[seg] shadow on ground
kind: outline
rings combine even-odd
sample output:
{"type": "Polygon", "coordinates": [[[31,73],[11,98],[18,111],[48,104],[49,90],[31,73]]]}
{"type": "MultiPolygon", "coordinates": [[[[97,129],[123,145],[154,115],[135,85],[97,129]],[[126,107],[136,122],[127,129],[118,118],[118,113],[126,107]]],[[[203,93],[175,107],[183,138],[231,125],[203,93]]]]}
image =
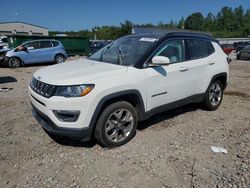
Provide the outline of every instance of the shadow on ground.
{"type": "MultiPolygon", "coordinates": [[[[138,130],[143,130],[148,128],[149,127],[166,120],[171,119],[179,115],[189,112],[194,111],[200,108],[201,107],[197,104],[190,104],[176,109],[167,111],[153,116],[147,120],[140,122],[139,123],[137,127],[138,130]]],[[[48,133],[48,134],[53,140],[59,144],[66,146],[81,147],[91,148],[95,146],[97,144],[95,140],[93,138],[92,140],[87,142],[83,142],[75,140],[70,139],[66,137],[52,135],[48,133]]]]}
{"type": "Polygon", "coordinates": [[[93,139],[91,139],[91,140],[87,142],[83,142],[78,140],[74,140],[67,137],[61,136],[52,135],[48,133],[47,133],[51,139],[52,139],[57,143],[61,145],[67,146],[78,147],[92,148],[93,147],[96,145],[96,141],[93,139]]]}
{"type": "Polygon", "coordinates": [[[150,119],[138,123],[137,129],[139,130],[143,130],[151,126],[161,122],[164,121],[171,119],[179,115],[189,112],[194,111],[200,108],[200,105],[198,104],[189,104],[175,109],[160,113],[153,116],[149,118],[150,119]]]}
{"type": "Polygon", "coordinates": [[[4,76],[6,77],[0,77],[0,84],[8,83],[17,82],[17,79],[14,77],[8,76],[4,76]]]}

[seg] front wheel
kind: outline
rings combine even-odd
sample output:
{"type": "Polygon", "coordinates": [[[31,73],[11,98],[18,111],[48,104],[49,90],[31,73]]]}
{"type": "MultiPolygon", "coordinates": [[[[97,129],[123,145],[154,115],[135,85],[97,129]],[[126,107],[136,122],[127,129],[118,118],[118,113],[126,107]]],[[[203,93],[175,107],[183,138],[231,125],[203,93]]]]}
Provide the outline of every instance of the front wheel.
{"type": "Polygon", "coordinates": [[[112,104],[104,109],[98,120],[95,131],[95,137],[98,143],[103,146],[108,148],[117,147],[126,143],[132,139],[135,134],[138,120],[136,111],[134,107],[129,103],[125,101],[121,101],[112,104]]]}
{"type": "Polygon", "coordinates": [[[21,66],[21,60],[19,58],[15,57],[11,57],[8,62],[8,66],[11,68],[17,68],[21,66]]]}
{"type": "Polygon", "coordinates": [[[206,109],[212,111],[217,109],[220,105],[222,101],[223,97],[223,87],[220,81],[216,80],[217,81],[213,81],[209,86],[205,94],[204,105],[206,109]]]}
{"type": "Polygon", "coordinates": [[[63,63],[65,61],[65,57],[63,55],[59,54],[57,54],[54,59],[54,61],[56,64],[63,63]]]}

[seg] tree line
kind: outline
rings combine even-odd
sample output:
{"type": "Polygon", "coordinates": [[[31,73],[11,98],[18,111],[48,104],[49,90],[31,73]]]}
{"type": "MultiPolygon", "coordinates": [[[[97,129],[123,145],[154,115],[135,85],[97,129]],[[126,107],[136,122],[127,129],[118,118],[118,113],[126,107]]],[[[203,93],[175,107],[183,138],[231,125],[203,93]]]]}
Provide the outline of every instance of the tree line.
{"type": "Polygon", "coordinates": [[[231,7],[225,6],[215,15],[210,12],[205,16],[200,12],[196,12],[190,15],[186,18],[185,20],[183,16],[179,21],[174,21],[172,20],[168,23],[160,22],[156,25],[150,23],[144,24],[135,24],[128,20],[126,20],[118,26],[99,26],[95,27],[90,30],[70,31],[62,32],[58,31],[54,31],[50,32],[50,35],[60,34],[63,33],[69,36],[77,36],[86,37],[93,40],[94,36],[98,39],[113,40],[125,35],[131,34],[131,30],[133,26],[141,26],[156,27],[170,29],[190,30],[210,32],[214,37],[250,37],[250,9],[245,10],[242,6],[232,9],[231,7]]]}

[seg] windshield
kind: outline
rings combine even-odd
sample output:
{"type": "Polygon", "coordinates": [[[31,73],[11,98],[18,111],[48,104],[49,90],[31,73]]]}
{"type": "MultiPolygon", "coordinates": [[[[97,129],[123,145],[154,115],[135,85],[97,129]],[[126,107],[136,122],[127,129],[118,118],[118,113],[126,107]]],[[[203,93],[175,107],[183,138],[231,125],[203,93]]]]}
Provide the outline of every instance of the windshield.
{"type": "Polygon", "coordinates": [[[149,49],[154,46],[154,43],[159,40],[156,38],[150,38],[139,36],[127,36],[119,39],[106,46],[90,56],[89,59],[102,62],[116,64],[127,66],[131,66],[135,65],[138,60],[143,56],[144,56],[149,49]]]}
{"type": "Polygon", "coordinates": [[[244,47],[245,50],[249,50],[250,49],[250,45],[248,45],[244,47]]]}

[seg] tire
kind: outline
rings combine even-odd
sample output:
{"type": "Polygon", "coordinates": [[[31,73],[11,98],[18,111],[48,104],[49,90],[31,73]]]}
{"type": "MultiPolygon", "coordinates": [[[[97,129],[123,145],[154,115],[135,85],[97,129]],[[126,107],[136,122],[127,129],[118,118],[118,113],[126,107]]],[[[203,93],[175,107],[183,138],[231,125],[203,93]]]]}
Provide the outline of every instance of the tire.
{"type": "Polygon", "coordinates": [[[21,60],[19,58],[15,57],[11,57],[8,61],[8,66],[11,68],[17,68],[21,66],[22,64],[21,60]]]}
{"type": "Polygon", "coordinates": [[[127,143],[128,142],[133,138],[136,132],[136,129],[138,120],[137,113],[135,109],[130,103],[124,101],[121,101],[114,103],[105,108],[101,114],[97,122],[94,135],[97,142],[102,146],[109,148],[117,147],[127,143]]]}
{"type": "Polygon", "coordinates": [[[59,64],[59,63],[63,63],[65,60],[65,56],[61,54],[57,54],[54,59],[54,63],[59,64]]]}
{"type": "Polygon", "coordinates": [[[216,80],[212,82],[211,82],[205,94],[204,105],[205,109],[211,111],[216,110],[220,105],[222,101],[223,97],[223,86],[220,81],[216,80]]]}

